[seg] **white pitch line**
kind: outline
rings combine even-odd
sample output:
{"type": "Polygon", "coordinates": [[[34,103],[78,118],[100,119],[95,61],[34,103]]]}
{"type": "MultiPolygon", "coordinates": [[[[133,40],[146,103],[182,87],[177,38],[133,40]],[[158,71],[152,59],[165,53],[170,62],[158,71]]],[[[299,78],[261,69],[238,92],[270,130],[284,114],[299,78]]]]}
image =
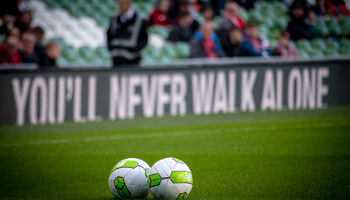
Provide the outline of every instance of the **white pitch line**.
{"type": "Polygon", "coordinates": [[[90,142],[112,140],[120,140],[139,139],[159,137],[170,136],[168,137],[174,136],[178,136],[190,134],[193,135],[211,134],[233,132],[240,132],[238,131],[247,132],[267,130],[289,129],[312,128],[319,128],[326,127],[339,126],[339,125],[343,126],[350,125],[345,123],[339,124],[326,123],[318,124],[314,124],[304,123],[306,124],[290,125],[267,126],[263,127],[252,127],[230,128],[225,128],[206,130],[185,131],[163,132],[154,132],[141,134],[133,133],[126,135],[119,135],[96,137],[83,137],[79,139],[74,140],[70,139],[50,140],[40,140],[32,142],[14,143],[1,144],[0,147],[4,147],[27,146],[41,145],[58,144],[62,144],[76,142],[90,142]]]}

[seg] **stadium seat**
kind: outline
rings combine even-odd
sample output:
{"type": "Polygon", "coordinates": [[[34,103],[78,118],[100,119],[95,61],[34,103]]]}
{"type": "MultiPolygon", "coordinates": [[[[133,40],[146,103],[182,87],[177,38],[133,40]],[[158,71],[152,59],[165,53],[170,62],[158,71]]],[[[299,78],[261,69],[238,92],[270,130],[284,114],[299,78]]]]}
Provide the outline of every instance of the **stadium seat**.
{"type": "Polygon", "coordinates": [[[149,32],[160,36],[164,39],[168,38],[169,32],[170,31],[166,28],[161,26],[153,26],[149,28],[149,32]]]}
{"type": "Polygon", "coordinates": [[[326,23],[324,19],[322,18],[317,18],[316,21],[316,27],[318,31],[318,34],[322,37],[324,38],[328,36],[329,35],[329,31],[326,23]]]}
{"type": "Polygon", "coordinates": [[[299,50],[301,49],[306,52],[310,52],[312,51],[312,47],[309,41],[307,40],[299,40],[296,45],[297,45],[297,49],[299,50]]]}
{"type": "Polygon", "coordinates": [[[177,58],[177,53],[175,48],[172,44],[168,43],[166,43],[161,49],[161,53],[165,56],[171,58],[177,58]]]}
{"type": "Polygon", "coordinates": [[[299,57],[304,58],[309,58],[310,57],[307,52],[300,49],[298,49],[298,53],[299,57]]]}
{"type": "Polygon", "coordinates": [[[340,28],[342,32],[342,35],[345,36],[349,36],[350,34],[350,17],[342,17],[339,22],[340,24],[340,28]]]}
{"type": "Polygon", "coordinates": [[[327,48],[326,45],[322,39],[316,39],[311,42],[313,50],[314,49],[318,49],[323,51],[327,48]]]}
{"type": "Polygon", "coordinates": [[[176,45],[176,51],[179,58],[188,58],[190,51],[190,47],[188,43],[182,42],[177,42],[176,45]]]}
{"type": "Polygon", "coordinates": [[[288,23],[288,19],[285,17],[282,16],[280,17],[275,18],[275,26],[274,26],[277,30],[282,31],[287,28],[288,23]]]}
{"type": "Polygon", "coordinates": [[[329,27],[330,33],[331,35],[336,36],[340,36],[342,33],[342,31],[339,25],[338,21],[335,17],[331,17],[327,22],[327,26],[329,27]]]}
{"type": "Polygon", "coordinates": [[[322,50],[316,48],[312,48],[314,49],[311,49],[310,53],[309,51],[310,56],[318,58],[320,58],[324,56],[324,54],[322,50]]]}

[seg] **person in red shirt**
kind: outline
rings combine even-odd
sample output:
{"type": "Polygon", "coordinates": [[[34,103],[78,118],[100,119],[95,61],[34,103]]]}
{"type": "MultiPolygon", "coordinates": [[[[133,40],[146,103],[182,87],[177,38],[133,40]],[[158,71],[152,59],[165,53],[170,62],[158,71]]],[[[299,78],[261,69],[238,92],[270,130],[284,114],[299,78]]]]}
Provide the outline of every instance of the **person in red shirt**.
{"type": "Polygon", "coordinates": [[[238,4],[234,2],[228,2],[227,4],[226,2],[225,9],[223,15],[224,18],[228,20],[235,26],[241,29],[244,29],[245,27],[245,22],[238,14],[238,12],[240,8],[238,4]]]}
{"type": "Polygon", "coordinates": [[[198,33],[195,34],[195,35],[190,42],[190,58],[205,58],[214,59],[219,57],[223,57],[223,55],[218,37],[215,34],[215,32],[213,26],[213,22],[206,22],[202,24],[201,25],[198,33]]]}
{"type": "Polygon", "coordinates": [[[216,50],[214,40],[210,37],[212,33],[211,29],[206,26],[208,25],[203,25],[205,26],[201,27],[201,32],[203,37],[202,40],[202,44],[204,49],[205,55],[207,58],[211,58],[211,59],[219,57],[219,56],[216,50]]]}
{"type": "Polygon", "coordinates": [[[11,35],[7,37],[4,43],[5,44],[0,45],[0,64],[17,64],[22,63],[22,60],[20,54],[18,50],[19,43],[19,39],[16,37],[11,35]]]}
{"type": "Polygon", "coordinates": [[[240,8],[238,4],[234,2],[227,2],[223,11],[223,19],[219,27],[218,33],[221,43],[222,46],[224,46],[227,40],[228,42],[229,40],[229,33],[232,28],[238,28],[242,30],[245,29],[246,25],[244,20],[243,19],[239,17],[238,12],[240,8]]]}
{"type": "Polygon", "coordinates": [[[156,7],[156,8],[151,14],[149,22],[149,25],[156,25],[163,26],[167,26],[169,25],[168,20],[168,15],[167,13],[169,8],[169,4],[170,4],[169,0],[158,0],[156,7]]]}

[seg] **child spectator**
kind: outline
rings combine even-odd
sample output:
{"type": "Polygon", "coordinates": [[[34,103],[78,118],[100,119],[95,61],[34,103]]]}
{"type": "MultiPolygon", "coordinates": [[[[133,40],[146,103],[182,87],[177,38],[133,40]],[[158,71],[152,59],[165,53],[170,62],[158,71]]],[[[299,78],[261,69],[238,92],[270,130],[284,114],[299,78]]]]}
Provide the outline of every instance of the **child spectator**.
{"type": "Polygon", "coordinates": [[[297,51],[295,47],[292,46],[289,42],[290,35],[288,32],[284,32],[280,35],[278,44],[275,50],[275,54],[282,57],[298,57],[297,51]]]}
{"type": "Polygon", "coordinates": [[[198,28],[198,23],[194,21],[189,12],[185,12],[180,14],[179,23],[179,25],[173,25],[173,26],[170,32],[168,40],[170,41],[177,42],[177,41],[188,42],[192,37],[194,33],[198,28]]]}
{"type": "Polygon", "coordinates": [[[243,35],[241,29],[237,28],[238,27],[234,27],[230,30],[229,35],[229,41],[224,43],[222,46],[222,48],[225,54],[225,56],[230,57],[237,57],[242,55],[242,49],[243,35]]]}
{"type": "Polygon", "coordinates": [[[22,44],[23,46],[21,50],[20,49],[20,54],[22,58],[23,63],[38,63],[39,61],[39,57],[34,50],[36,43],[36,38],[33,32],[24,32],[22,36],[22,44]]]}
{"type": "Polygon", "coordinates": [[[22,60],[18,50],[19,43],[19,39],[17,37],[9,35],[5,40],[4,44],[0,45],[0,64],[18,64],[22,62],[22,60]]]}
{"type": "Polygon", "coordinates": [[[152,13],[150,17],[149,24],[150,25],[168,26],[169,25],[168,21],[168,17],[167,12],[169,8],[169,4],[170,4],[169,0],[158,0],[156,7],[156,8],[152,13]]]}
{"type": "Polygon", "coordinates": [[[45,47],[45,53],[46,53],[44,57],[40,60],[39,65],[39,66],[50,67],[48,66],[55,67],[57,66],[56,62],[57,60],[61,55],[61,51],[59,45],[53,42],[48,42],[45,47]]]}
{"type": "Polygon", "coordinates": [[[194,36],[190,42],[190,57],[193,58],[208,58],[213,59],[218,57],[222,57],[223,55],[220,45],[220,43],[218,38],[214,33],[213,23],[211,22],[205,22],[207,23],[203,23],[200,27],[200,33],[201,34],[194,36]]]}
{"type": "Polygon", "coordinates": [[[44,31],[41,27],[37,26],[33,28],[32,31],[34,34],[36,38],[36,42],[34,50],[37,55],[38,55],[40,59],[45,55],[45,49],[42,43],[42,41],[44,37],[44,31]]]}
{"type": "Polygon", "coordinates": [[[316,3],[315,8],[314,6],[314,11],[316,14],[316,15],[320,16],[324,16],[328,14],[328,10],[326,4],[326,0],[317,0],[316,3]]]}
{"type": "Polygon", "coordinates": [[[271,52],[267,41],[259,37],[258,29],[257,25],[253,24],[248,24],[246,28],[246,39],[243,41],[241,51],[242,56],[259,56],[268,57],[271,52]]]}

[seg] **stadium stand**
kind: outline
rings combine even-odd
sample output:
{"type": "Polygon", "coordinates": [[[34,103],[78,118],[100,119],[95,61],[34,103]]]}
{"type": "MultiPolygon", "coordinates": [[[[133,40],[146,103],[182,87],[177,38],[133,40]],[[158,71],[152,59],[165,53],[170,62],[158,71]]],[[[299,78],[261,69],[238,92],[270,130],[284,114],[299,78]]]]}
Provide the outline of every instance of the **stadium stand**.
{"type": "MultiPolygon", "coordinates": [[[[62,57],[58,60],[59,65],[78,64],[107,64],[111,62],[110,56],[105,44],[105,31],[109,21],[109,17],[115,14],[118,9],[115,0],[77,0],[73,3],[69,0],[30,0],[29,5],[33,12],[33,26],[37,25],[43,27],[46,33],[45,40],[52,40],[59,44],[62,50],[62,57]]],[[[319,37],[311,41],[307,40],[300,40],[296,42],[291,41],[292,45],[296,47],[299,55],[302,58],[346,55],[350,55],[350,17],[345,17],[341,16],[337,18],[332,16],[323,18],[319,17],[316,20],[316,26],[319,37]]],[[[258,1],[254,8],[247,11],[243,9],[240,10],[240,16],[247,22],[258,24],[260,37],[269,41],[271,47],[276,48],[280,34],[287,26],[289,19],[288,6],[284,3],[277,1],[258,1]]],[[[150,35],[149,42],[144,51],[142,61],[143,63],[164,62],[175,60],[188,58],[189,52],[189,45],[183,42],[171,43],[166,40],[169,33],[169,29],[159,26],[153,26],[149,28],[150,35]]],[[[147,18],[154,7],[156,0],[133,0],[134,8],[142,17],[147,18]]]]}

